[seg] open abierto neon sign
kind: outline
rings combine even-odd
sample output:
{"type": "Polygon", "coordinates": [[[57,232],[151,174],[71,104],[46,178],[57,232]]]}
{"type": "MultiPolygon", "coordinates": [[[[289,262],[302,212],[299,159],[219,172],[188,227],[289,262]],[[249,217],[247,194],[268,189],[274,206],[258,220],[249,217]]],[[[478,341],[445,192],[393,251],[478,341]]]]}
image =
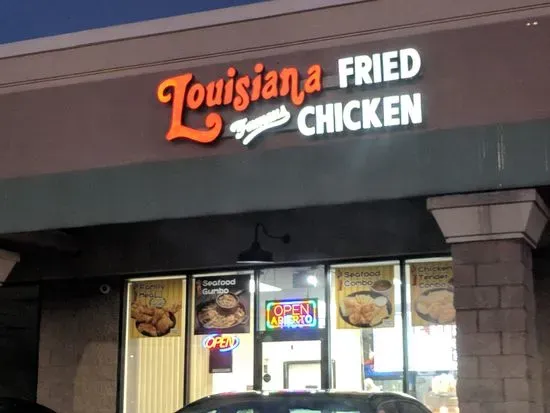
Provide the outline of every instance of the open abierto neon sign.
{"type": "Polygon", "coordinates": [[[318,303],[317,299],[303,299],[301,300],[292,300],[270,301],[266,301],[266,327],[268,330],[298,328],[318,328],[318,303]]]}

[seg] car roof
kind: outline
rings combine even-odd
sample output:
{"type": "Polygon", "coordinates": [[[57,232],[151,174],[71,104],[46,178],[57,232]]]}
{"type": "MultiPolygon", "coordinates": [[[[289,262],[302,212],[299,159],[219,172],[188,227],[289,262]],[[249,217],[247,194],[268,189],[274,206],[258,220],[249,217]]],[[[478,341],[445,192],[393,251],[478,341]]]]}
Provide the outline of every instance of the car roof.
{"type": "Polygon", "coordinates": [[[260,391],[230,392],[217,394],[204,397],[185,406],[186,408],[199,407],[203,404],[210,404],[219,401],[225,404],[236,402],[252,401],[262,399],[266,397],[317,397],[321,398],[332,395],[343,398],[358,398],[376,401],[383,399],[399,399],[417,401],[415,398],[405,393],[395,392],[377,392],[355,391],[321,390],[279,390],[277,391],[260,391]]]}

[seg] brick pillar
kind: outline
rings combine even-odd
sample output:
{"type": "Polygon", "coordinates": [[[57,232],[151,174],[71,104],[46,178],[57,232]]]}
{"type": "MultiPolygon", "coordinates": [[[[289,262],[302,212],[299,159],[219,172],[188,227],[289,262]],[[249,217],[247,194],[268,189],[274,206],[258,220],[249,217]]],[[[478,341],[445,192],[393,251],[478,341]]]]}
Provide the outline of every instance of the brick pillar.
{"type": "Polygon", "coordinates": [[[539,413],[543,411],[542,398],[541,363],[537,347],[531,251],[536,245],[548,219],[548,210],[534,189],[513,191],[440,197],[428,199],[428,208],[434,215],[452,251],[457,319],[458,380],[457,388],[461,413],[539,413]]]}

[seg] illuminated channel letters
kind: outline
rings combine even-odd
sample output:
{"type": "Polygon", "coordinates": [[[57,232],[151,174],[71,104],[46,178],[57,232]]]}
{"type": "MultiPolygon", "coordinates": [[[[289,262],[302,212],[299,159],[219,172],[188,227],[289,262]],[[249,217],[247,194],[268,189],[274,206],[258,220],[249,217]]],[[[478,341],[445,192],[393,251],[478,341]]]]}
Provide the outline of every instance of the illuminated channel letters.
{"type": "Polygon", "coordinates": [[[182,138],[193,140],[202,143],[212,142],[220,136],[224,123],[220,114],[213,109],[207,114],[204,121],[206,129],[195,129],[184,124],[186,111],[208,108],[218,108],[224,105],[231,105],[235,111],[240,112],[247,110],[251,103],[260,100],[269,100],[288,96],[294,105],[299,106],[303,104],[306,96],[321,91],[321,68],[318,64],[310,66],[307,71],[307,77],[302,84],[298,68],[287,67],[279,71],[271,70],[266,72],[263,64],[259,63],[254,66],[255,76],[251,79],[248,75],[238,76],[236,68],[230,67],[227,71],[227,79],[222,78],[211,82],[206,85],[195,81],[193,74],[189,73],[164,80],[157,89],[157,98],[161,103],[172,103],[172,115],[169,130],[166,135],[167,141],[182,138]]]}
{"type": "Polygon", "coordinates": [[[266,301],[266,327],[268,330],[297,328],[318,328],[318,306],[317,299],[305,299],[301,300],[266,301]]]}
{"type": "Polygon", "coordinates": [[[268,70],[262,62],[253,66],[253,75],[239,75],[233,66],[228,69],[225,77],[204,84],[196,80],[192,72],[162,80],[157,90],[157,99],[161,102],[172,106],[170,125],[166,136],[167,140],[185,139],[204,144],[213,142],[221,136],[230,135],[246,146],[263,133],[285,127],[295,128],[303,137],[312,137],[418,125],[423,123],[423,101],[421,92],[409,90],[413,87],[408,86],[399,93],[383,94],[382,89],[374,87],[384,84],[392,85],[419,77],[422,67],[422,58],[414,47],[397,50],[339,58],[336,63],[337,89],[355,90],[352,98],[334,102],[323,102],[321,93],[325,88],[323,84],[323,70],[319,64],[311,65],[302,75],[296,67],[286,67],[279,70],[268,70]],[[285,99],[279,106],[253,115],[245,114],[252,104],[285,99]],[[204,111],[203,127],[195,128],[186,123],[186,115],[192,111],[204,111]],[[226,123],[219,111],[225,106],[242,115],[226,123]]]}
{"type": "Polygon", "coordinates": [[[240,345],[240,340],[238,336],[234,335],[214,334],[210,334],[205,337],[202,342],[203,348],[210,350],[217,350],[220,352],[227,352],[233,350],[240,345]]]}

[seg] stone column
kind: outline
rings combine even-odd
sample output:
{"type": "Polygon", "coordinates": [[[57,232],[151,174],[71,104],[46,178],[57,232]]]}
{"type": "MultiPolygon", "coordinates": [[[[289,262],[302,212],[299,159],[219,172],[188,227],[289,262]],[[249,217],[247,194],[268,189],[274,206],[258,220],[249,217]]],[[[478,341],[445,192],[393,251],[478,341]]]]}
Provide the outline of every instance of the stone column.
{"type": "Polygon", "coordinates": [[[428,208],[433,214],[451,248],[453,261],[457,331],[458,379],[457,388],[461,413],[542,413],[541,361],[538,353],[535,323],[535,300],[533,288],[532,251],[536,246],[548,219],[548,209],[534,189],[437,197],[428,200],[428,208]]]}

